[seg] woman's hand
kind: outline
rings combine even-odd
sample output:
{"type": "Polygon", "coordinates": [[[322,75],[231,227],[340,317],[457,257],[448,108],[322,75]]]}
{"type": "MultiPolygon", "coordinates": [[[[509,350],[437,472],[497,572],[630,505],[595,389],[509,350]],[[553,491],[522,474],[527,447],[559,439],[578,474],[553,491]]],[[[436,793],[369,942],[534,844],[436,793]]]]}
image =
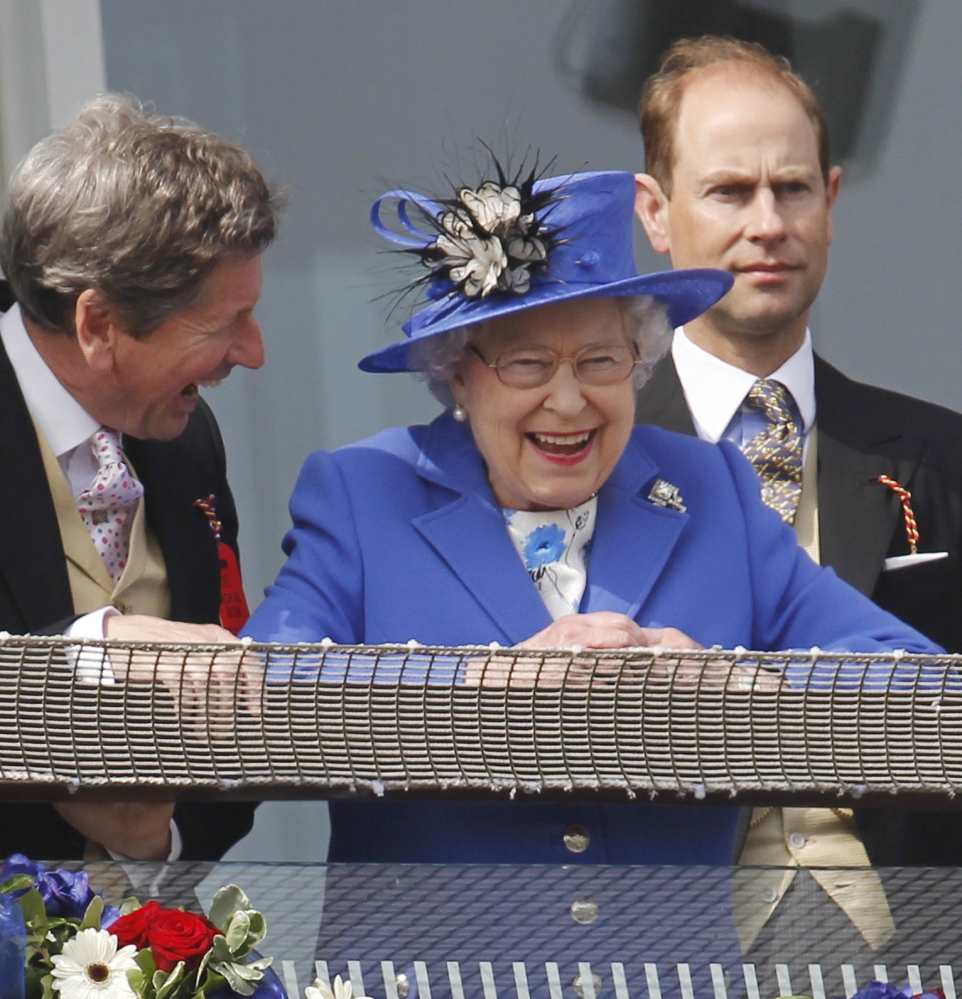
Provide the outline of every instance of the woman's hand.
{"type": "Polygon", "coordinates": [[[594,649],[618,649],[636,647],[661,647],[669,649],[702,649],[701,645],[676,628],[643,628],[626,615],[613,612],[600,611],[586,614],[573,614],[560,617],[547,627],[515,647],[522,649],[546,649],[563,648],[594,649]]]}
{"type": "Polygon", "coordinates": [[[611,612],[565,615],[514,648],[533,652],[549,649],[571,649],[574,655],[547,657],[495,654],[485,660],[475,660],[468,664],[464,680],[468,685],[518,688],[572,686],[612,683],[620,678],[637,677],[648,672],[649,662],[640,668],[637,664],[626,664],[622,657],[604,658],[578,656],[582,650],[614,650],[657,646],[673,649],[698,649],[700,645],[677,629],[643,628],[626,615],[611,612]]]}

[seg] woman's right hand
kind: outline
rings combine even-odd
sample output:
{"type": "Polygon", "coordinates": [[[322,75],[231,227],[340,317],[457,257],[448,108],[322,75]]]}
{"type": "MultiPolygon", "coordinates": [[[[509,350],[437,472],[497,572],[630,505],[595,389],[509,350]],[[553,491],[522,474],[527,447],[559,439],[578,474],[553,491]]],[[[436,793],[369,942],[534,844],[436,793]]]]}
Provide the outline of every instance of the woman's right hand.
{"type": "Polygon", "coordinates": [[[673,649],[701,649],[701,645],[676,628],[643,628],[626,615],[607,611],[598,611],[586,614],[572,614],[563,616],[516,647],[522,649],[546,649],[565,648],[596,649],[615,649],[658,646],[673,649]]]}
{"type": "MultiPolygon", "coordinates": [[[[571,650],[572,655],[552,657],[516,656],[495,653],[486,660],[475,660],[468,664],[465,680],[468,685],[518,688],[555,687],[565,684],[574,686],[597,683],[608,684],[626,676],[626,666],[621,657],[581,657],[577,654],[584,650],[613,650],[657,646],[668,649],[698,649],[702,646],[676,628],[643,628],[626,615],[613,612],[601,611],[592,613],[565,615],[514,648],[534,652],[541,650],[571,650]]],[[[638,666],[633,664],[628,667],[628,673],[638,673],[638,666]]],[[[649,673],[647,662],[642,672],[649,673]]]]}

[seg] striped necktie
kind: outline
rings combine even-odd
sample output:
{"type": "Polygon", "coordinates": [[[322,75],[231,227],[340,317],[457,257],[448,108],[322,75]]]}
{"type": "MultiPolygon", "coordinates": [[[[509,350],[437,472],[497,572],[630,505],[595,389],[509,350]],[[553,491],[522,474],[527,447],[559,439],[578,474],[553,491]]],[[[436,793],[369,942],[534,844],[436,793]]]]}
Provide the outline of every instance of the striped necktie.
{"type": "Polygon", "coordinates": [[[803,436],[791,412],[790,403],[791,396],[782,384],[768,379],[759,379],[754,383],[746,399],[746,405],[762,414],[767,421],[767,426],[741,448],[756,469],[762,482],[762,500],[778,513],[786,523],[793,523],[802,488],[803,454],[803,436]]]}

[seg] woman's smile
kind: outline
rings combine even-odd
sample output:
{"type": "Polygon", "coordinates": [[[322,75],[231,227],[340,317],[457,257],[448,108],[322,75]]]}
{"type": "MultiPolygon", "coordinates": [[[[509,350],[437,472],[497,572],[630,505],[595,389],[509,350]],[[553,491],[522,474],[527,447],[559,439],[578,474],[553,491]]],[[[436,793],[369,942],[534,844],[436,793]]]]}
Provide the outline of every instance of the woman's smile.
{"type": "Polygon", "coordinates": [[[588,456],[596,433],[594,429],[568,433],[554,433],[530,432],[525,435],[543,458],[557,464],[577,464],[588,456]]]}
{"type": "Polygon", "coordinates": [[[572,509],[599,491],[621,457],[634,424],[634,392],[630,376],[611,384],[592,384],[581,379],[575,363],[558,363],[548,381],[527,388],[506,384],[497,371],[498,358],[549,351],[565,362],[596,350],[602,358],[629,345],[623,312],[615,300],[606,297],[543,305],[490,320],[483,325],[449,384],[456,400],[466,413],[474,439],[484,460],[494,496],[502,507],[518,510],[572,509]]]}

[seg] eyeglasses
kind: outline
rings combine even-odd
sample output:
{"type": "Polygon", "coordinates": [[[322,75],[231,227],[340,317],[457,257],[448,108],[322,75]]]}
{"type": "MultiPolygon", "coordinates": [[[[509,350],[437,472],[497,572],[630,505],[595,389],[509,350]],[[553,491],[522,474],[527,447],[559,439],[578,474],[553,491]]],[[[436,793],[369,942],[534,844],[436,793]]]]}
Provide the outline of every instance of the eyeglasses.
{"type": "Polygon", "coordinates": [[[636,365],[640,363],[634,351],[626,345],[588,345],[572,357],[562,357],[549,347],[523,347],[502,352],[493,362],[489,362],[475,345],[469,344],[470,348],[485,365],[495,370],[500,381],[507,386],[522,389],[539,387],[548,383],[554,376],[562,362],[570,362],[575,376],[581,383],[596,386],[604,386],[616,384],[627,379],[636,365]]]}

